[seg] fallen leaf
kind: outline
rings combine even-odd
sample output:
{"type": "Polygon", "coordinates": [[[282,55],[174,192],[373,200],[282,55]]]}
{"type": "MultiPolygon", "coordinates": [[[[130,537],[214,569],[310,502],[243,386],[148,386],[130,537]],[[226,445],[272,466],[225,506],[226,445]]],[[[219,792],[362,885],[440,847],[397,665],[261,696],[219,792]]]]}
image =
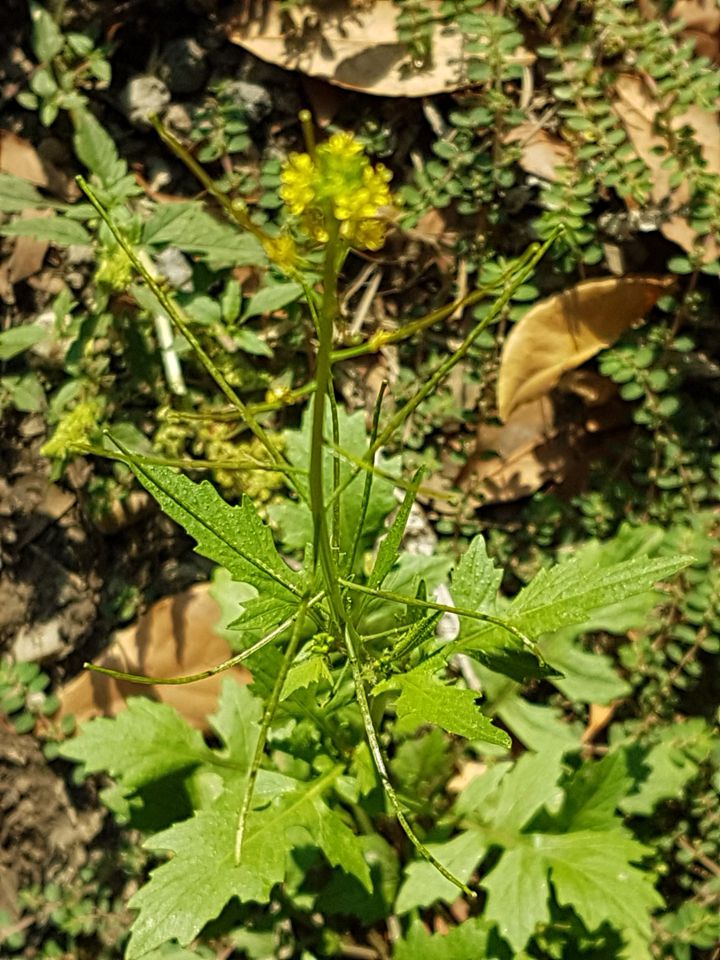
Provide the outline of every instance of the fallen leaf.
{"type": "Polygon", "coordinates": [[[670,15],[675,19],[680,19],[686,24],[682,36],[695,39],[697,52],[720,64],[720,8],[715,0],[675,0],[670,15]]]}
{"type": "MultiPolygon", "coordinates": [[[[125,672],[161,677],[172,677],[200,672],[225,660],[232,655],[227,642],[216,629],[220,616],[220,608],[209,592],[210,584],[197,584],[180,594],[160,600],[132,626],[116,632],[110,645],[94,662],[98,665],[125,672]]],[[[170,704],[193,726],[207,730],[207,716],[215,709],[223,677],[229,675],[244,683],[248,681],[250,674],[240,666],[195,683],[175,686],[134,684],[89,671],[82,672],[60,690],[60,717],[72,714],[80,722],[96,716],[114,716],[123,709],[128,696],[144,696],[170,704]]]]}
{"type": "Polygon", "coordinates": [[[589,715],[587,725],[582,735],[581,740],[582,744],[590,744],[595,738],[609,723],[618,704],[616,702],[609,705],[591,704],[589,708],[589,715]]]}
{"type": "Polygon", "coordinates": [[[549,482],[561,482],[565,476],[571,452],[567,436],[559,434],[554,422],[554,407],[549,398],[543,397],[517,407],[502,426],[482,424],[478,430],[476,448],[457,479],[457,485],[485,505],[510,502],[529,496],[549,482]]]}
{"type": "Polygon", "coordinates": [[[573,288],[536,303],[513,328],[503,347],[497,385],[497,405],[501,419],[506,420],[517,407],[550,392],[563,373],[579,366],[601,350],[611,345],[625,331],[641,320],[674,281],[672,277],[635,276],[622,278],[613,277],[583,281],[573,288]]]}
{"type": "MultiPolygon", "coordinates": [[[[662,164],[667,151],[667,142],[654,132],[655,118],[663,106],[662,100],[655,99],[641,77],[623,73],[616,82],[613,108],[623,123],[635,150],[652,172],[652,199],[658,206],[670,201],[671,215],[659,225],[663,235],[686,251],[691,252],[697,244],[697,234],[684,216],[677,212],[691,198],[687,183],[683,182],[674,190],[670,188],[669,173],[662,164]]],[[[700,146],[709,172],[720,174],[720,126],[717,113],[691,105],[670,123],[676,131],[687,124],[691,127],[700,146]]],[[[709,236],[705,242],[705,259],[710,262],[718,256],[718,243],[709,236]]]]}
{"type": "Polygon", "coordinates": [[[560,138],[551,134],[532,123],[523,123],[511,129],[505,139],[504,143],[519,143],[522,149],[519,164],[522,169],[531,174],[547,181],[554,182],[557,178],[557,168],[567,163],[572,156],[572,151],[569,145],[560,138]]]}
{"type": "MultiPolygon", "coordinates": [[[[330,0],[319,10],[310,6],[295,5],[289,7],[278,0],[269,0],[262,6],[262,16],[256,15],[252,5],[244,5],[225,21],[229,39],[265,61],[357,91],[383,96],[422,97],[454,90],[466,85],[460,69],[464,57],[462,33],[453,25],[436,21],[432,28],[432,64],[422,71],[410,69],[410,51],[398,35],[396,23],[399,7],[391,0],[377,0],[373,3],[359,4],[350,0],[330,0]]],[[[429,0],[423,6],[423,14],[432,13],[440,17],[442,0],[429,0]]],[[[508,59],[529,66],[535,59],[534,55],[522,50],[508,59]]]]}
{"type": "Polygon", "coordinates": [[[7,173],[18,177],[38,187],[46,189],[55,195],[67,201],[75,200],[79,195],[79,189],[73,180],[67,176],[55,165],[41,156],[31,142],[9,131],[0,129],[0,172],[7,173]]]}
{"type": "MultiPolygon", "coordinates": [[[[48,241],[29,236],[20,236],[15,238],[10,256],[0,265],[0,286],[4,289],[35,274],[42,268],[45,256],[49,245],[48,241]]],[[[23,215],[24,219],[47,217],[51,215],[51,210],[43,210],[31,209],[25,211],[23,215]]]]}

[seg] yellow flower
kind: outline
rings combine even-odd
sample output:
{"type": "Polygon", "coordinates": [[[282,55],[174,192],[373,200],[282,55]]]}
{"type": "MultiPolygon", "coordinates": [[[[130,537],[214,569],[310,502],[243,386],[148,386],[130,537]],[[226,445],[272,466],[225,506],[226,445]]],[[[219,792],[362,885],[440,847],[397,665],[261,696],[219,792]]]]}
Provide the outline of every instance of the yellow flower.
{"type": "Polygon", "coordinates": [[[388,185],[392,175],[383,164],[372,166],[363,151],[362,145],[348,132],[335,133],[315,150],[314,155],[292,153],[281,171],[281,196],[292,214],[300,219],[300,226],[305,233],[317,242],[327,242],[332,231],[339,226],[339,234],[349,245],[360,248],[379,249],[384,241],[385,228],[379,217],[380,210],[391,203],[391,194],[388,185]]]}
{"type": "Polygon", "coordinates": [[[296,267],[298,263],[298,256],[296,244],[292,236],[288,232],[283,232],[274,237],[266,237],[263,241],[263,247],[269,259],[279,266],[281,269],[290,270],[296,267]]]}
{"type": "Polygon", "coordinates": [[[63,415],[54,433],[41,448],[41,454],[52,459],[62,459],[69,456],[80,447],[90,442],[90,438],[97,433],[101,412],[101,404],[96,400],[88,400],[77,404],[74,409],[63,415]]]}
{"type": "Polygon", "coordinates": [[[315,168],[311,158],[308,154],[291,153],[281,173],[282,186],[279,194],[294,215],[299,215],[313,202],[315,195],[314,188],[315,168]]]}

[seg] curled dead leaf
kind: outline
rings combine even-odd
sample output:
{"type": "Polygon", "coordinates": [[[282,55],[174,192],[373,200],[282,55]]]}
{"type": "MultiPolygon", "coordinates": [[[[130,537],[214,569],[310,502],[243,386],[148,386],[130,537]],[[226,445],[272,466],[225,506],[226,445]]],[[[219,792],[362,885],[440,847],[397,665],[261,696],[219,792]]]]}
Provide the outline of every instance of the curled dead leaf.
{"type": "Polygon", "coordinates": [[[595,704],[590,705],[587,725],[583,733],[581,740],[582,744],[590,744],[609,724],[618,705],[617,701],[609,705],[595,704]]]}
{"type": "Polygon", "coordinates": [[[36,186],[47,190],[64,200],[71,201],[79,196],[79,189],[71,178],[67,176],[54,164],[40,155],[31,142],[7,130],[0,129],[0,172],[16,176],[36,186]]]}
{"type": "MultiPolygon", "coordinates": [[[[111,644],[94,662],[98,665],[125,672],[160,677],[174,677],[203,671],[226,660],[231,654],[228,644],[216,629],[220,616],[220,608],[209,592],[210,584],[197,584],[180,594],[157,601],[133,626],[117,631],[111,644]]],[[[144,696],[170,704],[193,726],[207,731],[207,718],[215,709],[223,677],[232,676],[240,682],[247,683],[250,673],[239,667],[191,684],[176,686],[134,684],[85,670],[60,690],[60,717],[73,714],[79,722],[98,716],[114,716],[122,710],[128,696],[144,696]]]]}
{"type": "MultiPolygon", "coordinates": [[[[256,15],[252,5],[244,5],[225,21],[229,39],[265,61],[347,88],[382,96],[420,97],[454,90],[466,84],[460,69],[464,58],[462,34],[455,26],[440,21],[441,0],[428,0],[423,10],[437,15],[438,21],[433,24],[431,42],[433,55],[431,66],[419,71],[410,69],[410,50],[400,39],[397,29],[398,6],[391,0],[381,0],[360,4],[351,0],[330,0],[322,5],[322,12],[311,6],[281,4],[278,0],[270,0],[262,6],[262,15],[256,15]]],[[[535,59],[533,54],[521,50],[513,58],[513,62],[529,66],[535,59]]]]}
{"type": "Polygon", "coordinates": [[[481,424],[478,430],[476,447],[471,458],[457,480],[458,486],[473,496],[480,498],[483,505],[511,502],[530,495],[549,482],[560,482],[564,479],[571,453],[568,437],[560,435],[555,423],[554,406],[549,398],[543,397],[517,407],[501,426],[481,424]]]}
{"type": "MultiPolygon", "coordinates": [[[[630,74],[623,74],[616,81],[613,108],[621,120],[636,151],[652,173],[652,200],[659,205],[669,202],[671,213],[659,226],[665,237],[689,252],[694,249],[698,241],[697,233],[680,211],[690,198],[687,183],[682,183],[675,190],[670,187],[670,173],[663,165],[667,147],[667,142],[655,132],[655,118],[664,105],[661,100],[656,99],[641,78],[630,74]]],[[[676,130],[686,125],[691,127],[700,146],[709,171],[720,175],[720,126],[718,114],[689,104],[680,116],[673,119],[672,126],[676,130]]],[[[717,241],[710,237],[705,240],[705,260],[710,261],[716,258],[719,252],[717,241]]]]}
{"type": "Polygon", "coordinates": [[[535,304],[513,328],[503,347],[497,385],[497,404],[500,417],[505,421],[516,408],[549,392],[556,384],[563,373],[579,366],[600,351],[614,343],[623,332],[642,320],[659,298],[674,282],[672,277],[635,276],[620,278],[612,277],[585,281],[568,290],[535,304]]]}
{"type": "Polygon", "coordinates": [[[554,182],[557,178],[557,168],[568,162],[572,155],[571,147],[560,138],[549,133],[533,123],[524,123],[512,128],[505,139],[505,143],[518,143],[522,149],[519,164],[524,171],[547,181],[554,182]]]}

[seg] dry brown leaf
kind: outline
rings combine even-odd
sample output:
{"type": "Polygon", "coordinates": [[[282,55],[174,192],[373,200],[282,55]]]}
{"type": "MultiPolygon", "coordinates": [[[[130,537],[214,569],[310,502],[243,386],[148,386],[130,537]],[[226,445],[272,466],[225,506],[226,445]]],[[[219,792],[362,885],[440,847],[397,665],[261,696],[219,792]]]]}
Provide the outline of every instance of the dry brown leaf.
{"type": "MultiPolygon", "coordinates": [[[[463,39],[459,30],[452,26],[436,24],[432,32],[432,66],[422,71],[406,70],[410,58],[408,49],[399,39],[396,27],[398,8],[392,0],[383,0],[361,5],[348,0],[332,0],[323,4],[321,12],[310,6],[283,7],[279,0],[269,0],[263,5],[262,16],[245,6],[225,21],[229,38],[258,57],[281,67],[326,80],[339,86],[381,96],[421,97],[454,90],[466,84],[459,73],[463,57],[463,39]]],[[[527,66],[535,61],[534,55],[522,50],[513,61],[527,66]]],[[[424,10],[440,13],[441,0],[428,0],[424,10]]]]}
{"type": "Polygon", "coordinates": [[[505,139],[506,143],[519,143],[522,148],[519,164],[523,170],[542,179],[553,182],[557,179],[557,168],[568,162],[572,155],[571,147],[558,137],[551,134],[532,123],[524,123],[513,128],[505,139]]]}
{"type": "MultiPolygon", "coordinates": [[[[35,274],[41,269],[49,245],[48,241],[29,236],[20,236],[15,238],[10,256],[0,267],[0,272],[2,276],[0,283],[4,288],[6,284],[10,286],[35,274]]],[[[51,211],[30,209],[24,212],[24,219],[47,217],[51,215],[51,211]]]]}
{"type": "Polygon", "coordinates": [[[587,725],[582,735],[581,740],[582,744],[590,744],[595,738],[610,722],[617,706],[617,702],[608,705],[596,704],[591,704],[589,708],[589,715],[587,725]]]}
{"type": "Polygon", "coordinates": [[[43,158],[29,141],[9,131],[0,129],[0,172],[7,173],[18,177],[38,187],[46,189],[57,196],[69,201],[78,197],[79,190],[73,181],[51,162],[43,158]]]}
{"type": "Polygon", "coordinates": [[[481,500],[484,505],[511,502],[530,495],[549,482],[561,482],[564,478],[573,455],[568,434],[560,435],[555,425],[554,407],[549,398],[543,397],[517,407],[502,426],[481,425],[478,430],[476,449],[456,482],[462,489],[481,500]]]}
{"type": "Polygon", "coordinates": [[[612,277],[585,281],[568,290],[539,302],[528,311],[512,330],[503,347],[497,385],[497,404],[500,417],[505,421],[517,407],[546,394],[555,386],[563,373],[577,367],[612,343],[626,330],[642,319],[674,281],[672,277],[637,276],[621,278],[612,277]]]}
{"type": "MultiPolygon", "coordinates": [[[[683,183],[673,191],[669,184],[669,173],[662,165],[666,142],[654,132],[654,122],[661,105],[652,95],[641,78],[625,73],[616,80],[613,107],[620,118],[635,149],[652,173],[652,198],[658,205],[670,200],[671,209],[677,210],[690,198],[687,184],[683,183]],[[653,152],[655,147],[663,147],[661,154],[653,152]]],[[[718,115],[691,105],[687,107],[681,116],[674,119],[672,125],[676,129],[688,124],[693,129],[710,172],[720,174],[720,126],[718,115]]],[[[685,218],[679,214],[673,214],[659,226],[664,236],[688,252],[692,251],[697,241],[697,234],[685,218]]],[[[715,240],[707,238],[705,259],[709,261],[716,258],[719,251],[715,240]]]]}
{"type": "MultiPolygon", "coordinates": [[[[694,40],[698,53],[708,57],[716,62],[720,62],[720,8],[715,0],[676,0],[669,12],[669,16],[673,19],[679,19],[684,22],[685,28],[680,35],[684,38],[694,40]]],[[[655,17],[660,16],[655,9],[655,17]]]]}
{"type": "MultiPolygon", "coordinates": [[[[220,614],[219,606],[209,593],[209,584],[197,584],[180,594],[160,600],[132,626],[116,632],[112,644],[94,662],[99,665],[126,672],[163,677],[171,677],[199,672],[224,661],[231,655],[227,642],[216,630],[220,614]]],[[[249,672],[239,667],[192,684],[176,686],[149,686],[114,680],[110,677],[86,671],[65,685],[60,692],[61,716],[73,714],[79,722],[101,715],[114,716],[124,708],[128,696],[144,696],[173,705],[187,721],[197,728],[207,730],[207,718],[215,709],[223,677],[231,676],[243,683],[248,682],[249,672]]]]}

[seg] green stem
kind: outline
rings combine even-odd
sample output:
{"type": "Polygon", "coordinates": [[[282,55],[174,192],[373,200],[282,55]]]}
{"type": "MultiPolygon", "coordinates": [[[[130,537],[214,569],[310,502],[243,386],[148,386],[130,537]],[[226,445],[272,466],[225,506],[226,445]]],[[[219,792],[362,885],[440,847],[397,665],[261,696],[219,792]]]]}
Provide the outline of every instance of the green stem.
{"type": "Polygon", "coordinates": [[[367,354],[376,352],[385,347],[402,341],[422,331],[451,316],[457,311],[461,311],[479,302],[507,281],[509,272],[493,283],[479,287],[462,298],[435,310],[420,318],[403,324],[395,330],[377,332],[367,341],[333,351],[332,356],[333,363],[339,362],[367,354]]]}
{"type": "Polygon", "coordinates": [[[155,466],[166,466],[180,469],[193,470],[202,470],[219,469],[235,471],[259,471],[280,472],[299,475],[307,474],[307,469],[290,467],[280,470],[276,465],[264,463],[252,460],[208,460],[188,458],[169,458],[158,456],[133,453],[132,461],[123,454],[90,444],[79,443],[72,445],[71,449],[80,453],[87,454],[113,459],[129,465],[133,462],[138,462],[155,466]]]}
{"type": "Polygon", "coordinates": [[[365,687],[364,677],[351,632],[352,626],[348,623],[345,635],[346,647],[353,676],[356,696],[371,754],[383,787],[403,830],[419,854],[436,868],[442,876],[456,886],[472,899],[478,895],[450,872],[428,849],[418,838],[407,820],[400,800],[390,780],[376,731],[365,687]]]}
{"type": "Polygon", "coordinates": [[[268,700],[265,705],[257,742],[248,776],[248,781],[238,816],[235,840],[235,863],[240,864],[243,842],[258,775],[264,754],[269,729],[281,698],[282,690],[301,639],[305,615],[310,603],[310,599],[306,598],[301,603],[297,612],[293,632],[283,657],[279,672],[268,700]]]}
{"type": "MultiPolygon", "coordinates": [[[[341,506],[340,497],[334,497],[333,501],[332,548],[334,552],[335,564],[338,567],[340,552],[340,542],[341,506]]],[[[332,425],[333,447],[338,449],[340,442],[339,419],[337,403],[332,382],[328,386],[328,397],[330,405],[332,425]]],[[[340,458],[334,455],[332,460],[333,492],[340,488],[340,458]]]]}
{"type": "MultiPolygon", "coordinates": [[[[507,306],[516,290],[531,274],[535,266],[544,255],[557,237],[559,230],[555,230],[543,244],[532,244],[522,259],[521,268],[516,270],[501,296],[497,299],[486,316],[476,325],[457,350],[439,365],[434,373],[404,406],[400,408],[370,446],[363,460],[365,465],[371,466],[376,452],[391,439],[394,433],[429,395],[436,391],[439,385],[448,375],[457,363],[463,359],[479,336],[502,312],[507,306]]],[[[340,496],[360,472],[362,466],[356,466],[333,496],[340,496]]]]}
{"type": "MultiPolygon", "coordinates": [[[[414,833],[390,780],[374,724],[365,686],[358,651],[361,640],[346,614],[340,589],[340,580],[329,541],[323,480],[324,416],[325,396],[332,387],[332,375],[330,351],[337,308],[336,286],[338,257],[336,252],[337,232],[336,226],[325,251],[323,300],[319,317],[319,344],[316,367],[316,391],[313,417],[310,474],[310,497],[313,514],[315,535],[315,563],[320,565],[336,635],[343,638],[351,668],[356,696],[370,750],[382,784],[399,822],[411,842],[420,855],[434,865],[443,876],[470,896],[476,895],[436,859],[414,833]]],[[[339,487],[332,495],[337,499],[339,495],[339,487]]]]}
{"type": "Polygon", "coordinates": [[[235,407],[252,432],[263,445],[281,472],[288,464],[264,429],[235,392],[198,341],[182,313],[165,290],[138,256],[133,247],[126,239],[85,179],[78,175],[76,181],[138,273],[142,276],[145,282],[177,328],[189,343],[201,363],[229,401],[235,407]]]}
{"type": "Polygon", "coordinates": [[[325,554],[326,575],[333,571],[333,565],[325,509],[323,464],[324,454],[324,431],[325,399],[332,387],[332,370],[330,357],[335,319],[337,312],[337,276],[336,267],[337,227],[336,224],[325,248],[323,272],[323,291],[321,307],[317,318],[319,340],[316,363],[315,389],[311,437],[311,452],[309,486],[311,511],[313,516],[314,536],[314,565],[325,554]]]}
{"type": "Polygon", "coordinates": [[[267,239],[267,234],[251,221],[244,202],[237,200],[232,200],[218,188],[214,181],[177,138],[176,139],[155,115],[149,119],[161,139],[193,174],[203,186],[208,193],[217,201],[228,218],[236,222],[262,242],[267,239]]]}
{"type": "MultiPolygon", "coordinates": [[[[486,622],[507,631],[533,652],[536,656],[540,656],[535,643],[516,627],[501,618],[469,609],[413,597],[407,596],[373,587],[365,586],[340,577],[337,582],[345,588],[391,602],[454,614],[459,616],[486,622]]],[[[447,650],[449,645],[442,649],[447,650]]]]}
{"type": "MultiPolygon", "coordinates": [[[[296,611],[281,624],[260,640],[249,648],[237,654],[220,664],[199,673],[170,678],[149,677],[144,675],[131,674],[86,662],[82,665],[91,671],[109,676],[117,680],[146,685],[176,685],[187,684],[206,679],[231,668],[245,661],[279,636],[293,623],[300,612],[296,611]]],[[[324,593],[319,593],[307,603],[307,610],[324,597],[324,593]]]]}
{"type": "MultiPolygon", "coordinates": [[[[347,568],[347,573],[352,574],[355,564],[369,505],[373,476],[372,470],[367,470],[365,477],[359,515],[353,539],[352,547],[347,568]]],[[[370,439],[371,446],[378,435],[380,417],[383,399],[388,384],[388,380],[382,380],[375,403],[370,439]]]]}

